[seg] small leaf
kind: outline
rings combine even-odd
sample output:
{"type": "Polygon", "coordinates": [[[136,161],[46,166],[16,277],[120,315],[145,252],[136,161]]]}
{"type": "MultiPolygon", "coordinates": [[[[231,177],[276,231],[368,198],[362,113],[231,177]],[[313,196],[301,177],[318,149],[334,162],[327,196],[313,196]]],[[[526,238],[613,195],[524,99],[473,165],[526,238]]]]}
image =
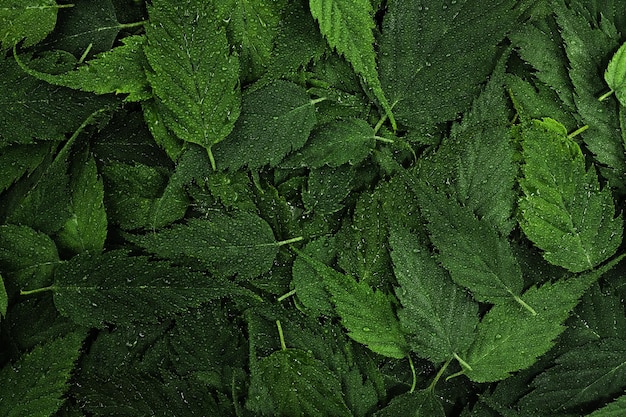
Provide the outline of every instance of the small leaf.
{"type": "MultiPolygon", "coordinates": [[[[615,93],[616,96],[622,105],[626,105],[626,43],[619,48],[610,61],[604,74],[604,78],[611,91],[615,93]]],[[[609,94],[606,94],[602,97],[600,97],[601,100],[609,94]]]]}

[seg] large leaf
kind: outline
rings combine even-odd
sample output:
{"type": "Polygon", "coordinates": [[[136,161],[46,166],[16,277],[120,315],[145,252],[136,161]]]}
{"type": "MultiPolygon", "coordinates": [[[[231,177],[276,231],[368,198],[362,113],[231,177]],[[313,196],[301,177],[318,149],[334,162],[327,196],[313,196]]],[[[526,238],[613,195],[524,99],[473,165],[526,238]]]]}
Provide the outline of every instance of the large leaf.
{"type": "Polygon", "coordinates": [[[613,255],[621,243],[623,224],[621,216],[616,218],[612,195],[608,188],[601,189],[594,167],[586,170],[584,157],[577,143],[568,137],[564,127],[553,120],[547,119],[541,122],[536,121],[533,125],[522,131],[524,163],[523,167],[524,179],[519,182],[526,195],[519,201],[522,217],[520,224],[525,234],[539,247],[544,250],[545,260],[568,269],[573,272],[579,272],[593,268],[613,255]]]}
{"type": "Polygon", "coordinates": [[[184,268],[176,268],[165,262],[150,262],[147,257],[133,257],[123,250],[115,250],[100,255],[88,254],[77,255],[57,269],[53,286],[47,288],[54,292],[54,302],[59,312],[80,324],[92,327],[102,327],[105,323],[126,324],[134,322],[147,323],[155,323],[161,318],[199,305],[204,302],[229,296],[252,295],[249,291],[243,289],[230,282],[184,268]]]}
{"type": "Polygon", "coordinates": [[[207,267],[211,272],[224,276],[231,276],[236,274],[241,278],[252,278],[268,271],[271,267],[281,242],[277,242],[269,225],[257,215],[245,212],[238,212],[231,216],[215,211],[204,219],[189,219],[186,224],[180,224],[157,232],[131,238],[148,251],[173,261],[199,262],[207,267]]]}
{"type": "Polygon", "coordinates": [[[239,115],[240,105],[239,80],[239,64],[237,58],[231,54],[225,32],[221,22],[213,16],[212,3],[200,0],[187,0],[183,4],[174,6],[170,1],[158,0],[149,7],[150,25],[146,28],[147,44],[144,49],[149,63],[153,71],[148,72],[148,79],[159,101],[159,110],[166,125],[182,140],[199,144],[206,148],[212,158],[212,146],[221,141],[230,133],[239,115]]]}
{"type": "Polygon", "coordinates": [[[410,334],[406,337],[412,348],[417,354],[434,362],[444,362],[455,355],[463,357],[473,340],[475,327],[478,323],[478,305],[469,298],[463,289],[454,283],[443,268],[438,265],[427,248],[420,244],[416,235],[401,227],[392,227],[390,235],[391,256],[394,264],[394,270],[399,286],[396,290],[396,294],[403,306],[398,315],[403,329],[410,334]]]}
{"type": "Polygon", "coordinates": [[[66,6],[58,6],[54,0],[2,0],[0,3],[0,51],[4,52],[8,49],[12,48],[17,42],[24,40],[22,46],[31,46],[41,41],[55,28],[58,7],[68,7],[66,6]]]}

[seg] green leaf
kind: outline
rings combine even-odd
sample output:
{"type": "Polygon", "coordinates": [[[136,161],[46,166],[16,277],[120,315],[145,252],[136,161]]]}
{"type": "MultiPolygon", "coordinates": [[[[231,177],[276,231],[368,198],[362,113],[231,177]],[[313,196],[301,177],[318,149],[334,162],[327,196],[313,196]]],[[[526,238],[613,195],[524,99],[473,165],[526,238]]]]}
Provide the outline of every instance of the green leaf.
{"type": "Polygon", "coordinates": [[[126,250],[115,250],[99,255],[89,253],[77,255],[56,270],[54,283],[49,289],[54,292],[54,302],[59,312],[79,324],[91,327],[103,327],[105,323],[120,324],[137,323],[156,323],[161,318],[198,306],[204,302],[230,296],[255,296],[247,290],[241,288],[230,282],[184,268],[176,268],[165,262],[150,262],[147,257],[131,257],[126,250]]]}
{"type": "Polygon", "coordinates": [[[301,167],[319,168],[325,165],[336,167],[348,163],[352,165],[358,165],[371,154],[375,145],[374,130],[368,123],[360,119],[349,119],[330,122],[313,131],[305,146],[297,152],[291,155],[282,162],[280,166],[296,168],[301,167]]]}
{"type": "Polygon", "coordinates": [[[496,228],[488,220],[476,218],[469,207],[461,206],[457,201],[447,197],[440,192],[435,192],[428,188],[421,186],[420,203],[424,215],[428,221],[427,228],[439,253],[438,259],[449,272],[454,282],[469,289],[478,301],[498,303],[511,299],[519,300],[518,296],[522,290],[523,284],[521,269],[513,253],[509,242],[499,234],[496,228]]]}
{"type": "Polygon", "coordinates": [[[272,230],[266,222],[255,214],[244,212],[236,212],[232,216],[219,212],[212,212],[204,219],[190,219],[184,224],[178,224],[170,228],[130,239],[148,251],[166,259],[182,262],[199,262],[207,267],[212,273],[227,277],[235,275],[243,279],[250,279],[268,271],[271,267],[282,243],[275,240],[272,230]]]}
{"type": "Polygon", "coordinates": [[[408,333],[407,339],[413,351],[435,363],[446,361],[455,355],[464,356],[473,340],[475,328],[478,323],[478,305],[469,298],[463,289],[455,284],[444,270],[437,264],[427,248],[419,242],[417,236],[411,233],[406,228],[393,226],[390,231],[391,256],[393,261],[395,274],[399,285],[396,289],[396,294],[403,307],[398,313],[402,329],[408,333]]]}
{"type": "Polygon", "coordinates": [[[324,167],[310,171],[307,183],[307,189],[302,194],[302,199],[305,207],[308,212],[313,212],[322,215],[328,215],[340,211],[344,206],[343,202],[348,196],[352,190],[355,174],[349,165],[345,165],[338,167],[324,167]]]}
{"type": "Polygon", "coordinates": [[[241,65],[241,77],[243,82],[249,82],[258,79],[272,62],[271,55],[275,38],[281,23],[281,16],[287,4],[287,0],[222,0],[213,2],[217,10],[217,17],[224,22],[227,22],[227,33],[230,44],[235,46],[241,65]]]}
{"type": "Polygon", "coordinates": [[[0,372],[0,391],[2,395],[0,399],[0,414],[9,417],[53,416],[65,401],[63,397],[69,386],[68,381],[83,342],[85,335],[77,332],[48,342],[35,348],[32,352],[22,355],[18,361],[13,364],[5,365],[0,372]]]}
{"type": "Polygon", "coordinates": [[[16,286],[44,286],[49,285],[54,270],[60,262],[59,255],[55,244],[49,236],[38,232],[29,227],[8,224],[0,226],[0,268],[5,274],[5,282],[13,281],[16,286]]]}
{"type": "Polygon", "coordinates": [[[0,59],[0,109],[0,145],[11,143],[30,144],[34,139],[53,140],[59,141],[67,139],[65,134],[75,132],[87,118],[95,112],[114,103],[114,99],[104,97],[95,97],[90,94],[57,87],[25,74],[13,58],[0,59]]]}
{"type": "Polygon", "coordinates": [[[532,314],[518,303],[512,300],[507,300],[492,307],[482,319],[477,328],[474,342],[470,348],[466,360],[469,366],[464,369],[465,374],[474,382],[491,382],[507,378],[513,372],[527,368],[554,345],[554,339],[565,330],[564,322],[585,291],[598,277],[597,273],[589,273],[528,289],[521,297],[525,303],[534,307],[537,314],[532,314]]]}
{"type": "MultiPolygon", "coordinates": [[[[316,272],[315,268],[302,257],[298,256],[294,261],[292,269],[292,285],[296,291],[298,301],[306,308],[310,315],[319,316],[323,315],[332,316],[334,313],[329,294],[327,290],[322,277],[316,272]]],[[[318,239],[310,242],[301,250],[304,254],[314,259],[326,264],[331,263],[336,254],[336,250],[334,246],[334,240],[323,236],[318,239]]]]}
{"type": "Polygon", "coordinates": [[[431,390],[423,390],[412,393],[407,393],[394,397],[392,401],[384,408],[374,414],[374,417],[395,417],[399,416],[410,417],[445,417],[446,414],[439,398],[431,390]]]}
{"type": "Polygon", "coordinates": [[[143,52],[143,46],[145,42],[145,36],[130,36],[122,39],[122,45],[100,54],[93,59],[80,66],[76,70],[60,74],[50,74],[32,69],[18,61],[20,65],[29,75],[52,84],[98,94],[128,94],[124,101],[139,101],[149,99],[152,95],[149,90],[145,72],[147,65],[146,58],[143,52]]]}
{"type": "Polygon", "coordinates": [[[58,235],[60,245],[77,253],[88,251],[99,252],[103,250],[107,232],[107,219],[105,209],[103,204],[104,190],[102,181],[98,174],[95,160],[86,147],[82,153],[74,157],[70,187],[71,193],[71,202],[70,206],[71,216],[58,235]]]}
{"type": "Polygon", "coordinates": [[[12,145],[0,148],[0,192],[4,192],[12,184],[25,174],[30,174],[43,162],[46,155],[50,153],[51,149],[50,144],[43,142],[30,145],[12,145]]]}
{"type": "MultiPolygon", "coordinates": [[[[612,93],[614,93],[622,105],[626,105],[626,44],[623,44],[617,51],[609,63],[604,74],[604,78],[612,93]]],[[[606,93],[601,99],[609,94],[606,93]]]]}
{"type": "Polygon", "coordinates": [[[259,362],[258,373],[252,375],[249,397],[245,407],[255,412],[264,415],[282,416],[286,417],[297,416],[318,417],[329,416],[347,417],[352,416],[341,395],[342,390],[340,382],[335,374],[331,372],[323,363],[317,360],[308,352],[298,349],[285,349],[273,353],[259,362]]]}
{"type": "Polygon", "coordinates": [[[206,148],[212,158],[212,146],[221,141],[230,133],[240,113],[239,72],[239,64],[236,56],[231,55],[225,32],[221,22],[213,17],[212,3],[199,0],[187,0],[183,6],[173,6],[169,1],[157,0],[149,7],[150,23],[146,28],[147,44],[144,49],[149,63],[153,71],[147,71],[148,79],[159,101],[158,109],[166,126],[170,129],[182,140],[198,144],[206,148]]]}
{"type": "Polygon", "coordinates": [[[304,88],[290,82],[278,80],[259,89],[251,91],[243,95],[242,113],[233,131],[226,140],[215,147],[214,154],[219,166],[232,170],[236,170],[244,166],[254,170],[268,164],[273,167],[279,164],[286,154],[294,150],[300,149],[306,142],[312,129],[316,122],[314,102],[310,100],[304,88]]]}
{"type": "Polygon", "coordinates": [[[343,326],[348,330],[348,336],[354,340],[366,346],[371,350],[382,355],[399,359],[405,357],[408,350],[405,338],[392,306],[391,299],[388,295],[380,291],[375,291],[365,282],[358,282],[352,277],[345,275],[322,263],[299,252],[300,257],[310,264],[321,278],[330,294],[336,311],[341,318],[343,326]]]}
{"type": "Polygon", "coordinates": [[[623,396],[617,398],[616,400],[601,408],[588,415],[587,417],[620,417],[626,413],[626,395],[621,395],[623,396]]]}
{"type": "Polygon", "coordinates": [[[383,89],[393,107],[397,120],[407,126],[419,128],[423,123],[436,123],[455,119],[458,113],[467,109],[484,81],[492,71],[499,50],[498,45],[508,31],[516,25],[518,18],[526,7],[526,2],[499,0],[491,2],[485,7],[477,7],[474,2],[466,0],[452,1],[442,0],[432,1],[398,0],[388,3],[388,11],[384,17],[380,47],[380,77],[383,89]]]}
{"type": "Polygon", "coordinates": [[[565,50],[570,63],[569,75],[574,87],[574,99],[579,116],[584,125],[588,125],[589,129],[582,133],[581,137],[598,162],[606,167],[601,170],[602,174],[609,179],[611,186],[624,190],[626,186],[626,157],[615,100],[599,101],[598,98],[602,92],[606,90],[606,85],[602,76],[606,63],[619,47],[619,36],[615,27],[611,28],[605,21],[601,28],[590,25],[589,21],[580,14],[557,1],[556,16],[565,45],[565,50]]]}
{"type": "Polygon", "coordinates": [[[550,368],[535,378],[532,384],[535,389],[525,397],[520,400],[519,404],[522,408],[541,410],[545,413],[551,413],[562,410],[570,410],[584,404],[608,399],[621,392],[626,382],[626,341],[622,338],[608,338],[591,342],[585,345],[571,349],[556,359],[556,366],[550,368]]]}
{"type": "Polygon", "coordinates": [[[522,131],[524,164],[523,168],[524,178],[519,182],[525,194],[519,203],[522,217],[520,224],[525,234],[539,247],[544,250],[544,258],[551,263],[564,267],[573,272],[579,272],[593,268],[613,255],[621,243],[623,224],[621,216],[616,218],[612,195],[608,188],[600,189],[595,168],[585,169],[585,159],[577,143],[568,137],[564,127],[551,119],[545,119],[541,122],[537,121],[522,131]]]}
{"type": "Polygon", "coordinates": [[[57,12],[60,7],[68,7],[67,5],[63,6],[58,6],[54,0],[2,0],[0,3],[0,51],[4,53],[11,48],[17,43],[24,40],[22,46],[28,47],[36,44],[45,38],[55,27],[57,16],[57,12]]]}
{"type": "Polygon", "coordinates": [[[311,13],[318,22],[321,33],[325,36],[330,46],[336,48],[337,52],[345,56],[346,60],[351,63],[356,73],[362,76],[365,83],[371,90],[386,114],[395,130],[396,124],[392,109],[385,95],[378,76],[375,57],[373,29],[375,25],[373,18],[373,9],[371,3],[367,0],[309,0],[311,13]]]}

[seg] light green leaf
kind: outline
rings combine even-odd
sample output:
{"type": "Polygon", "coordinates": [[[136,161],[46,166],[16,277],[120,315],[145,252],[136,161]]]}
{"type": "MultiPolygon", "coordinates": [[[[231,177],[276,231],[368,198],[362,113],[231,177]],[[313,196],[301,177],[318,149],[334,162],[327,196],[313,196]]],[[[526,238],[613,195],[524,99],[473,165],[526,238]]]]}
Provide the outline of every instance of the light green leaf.
{"type": "Polygon", "coordinates": [[[577,143],[568,137],[564,127],[550,118],[543,121],[535,121],[531,127],[522,130],[522,144],[525,163],[523,166],[524,178],[519,182],[525,194],[519,203],[522,217],[520,223],[525,234],[540,248],[544,250],[544,258],[551,263],[564,267],[573,272],[579,272],[593,268],[613,255],[621,243],[623,226],[622,217],[615,217],[615,210],[611,192],[608,188],[600,189],[594,166],[586,171],[584,157],[577,143]]]}
{"type": "Polygon", "coordinates": [[[521,297],[525,303],[534,307],[536,311],[534,315],[513,300],[508,300],[492,307],[482,319],[478,326],[474,342],[470,348],[466,360],[469,366],[464,369],[465,374],[474,382],[491,382],[507,378],[511,373],[531,366],[537,359],[554,345],[554,339],[565,330],[564,322],[585,291],[598,277],[597,273],[588,273],[552,283],[545,284],[540,287],[531,287],[521,297]]]}
{"type": "Polygon", "coordinates": [[[54,415],[65,401],[64,394],[69,387],[68,381],[75,362],[78,358],[85,335],[80,333],[74,333],[48,342],[35,348],[32,352],[23,355],[16,363],[5,365],[0,372],[0,414],[9,417],[45,417],[54,415]]]}
{"type": "Polygon", "coordinates": [[[22,46],[28,47],[36,44],[45,38],[55,27],[58,9],[62,7],[72,7],[69,5],[57,5],[54,0],[0,0],[0,51],[4,52],[9,49],[22,40],[24,40],[22,46]]]}
{"type": "Polygon", "coordinates": [[[71,202],[70,206],[71,216],[58,235],[60,245],[77,253],[88,251],[98,252],[103,250],[107,232],[107,218],[103,202],[104,190],[102,181],[98,174],[95,160],[86,147],[81,154],[75,156],[73,161],[72,176],[70,187],[71,193],[71,202]]]}
{"type": "Polygon", "coordinates": [[[392,226],[389,239],[395,274],[399,285],[396,289],[396,294],[403,307],[398,313],[402,327],[408,334],[407,339],[413,351],[435,363],[446,361],[455,355],[463,357],[473,340],[475,327],[478,323],[478,305],[469,298],[464,289],[453,283],[445,270],[436,263],[429,250],[419,242],[417,236],[404,227],[392,226]]]}
{"type": "Polygon", "coordinates": [[[366,282],[358,282],[352,277],[345,275],[322,263],[299,252],[299,256],[309,263],[321,278],[330,294],[337,313],[341,318],[343,326],[348,330],[348,336],[354,340],[366,346],[371,350],[382,355],[394,358],[402,358],[406,356],[408,349],[405,338],[392,306],[390,297],[381,291],[374,291],[366,282]]]}
{"type": "Polygon", "coordinates": [[[319,168],[325,165],[336,167],[344,164],[357,165],[369,156],[375,146],[374,130],[368,123],[360,119],[349,119],[330,122],[313,131],[310,138],[304,147],[281,163],[281,166],[294,168],[301,167],[319,168]]]}
{"type": "Polygon", "coordinates": [[[617,51],[610,61],[604,74],[604,78],[611,91],[611,92],[600,97],[601,100],[611,93],[614,93],[622,105],[626,105],[626,44],[623,44],[617,51]]]}
{"type": "Polygon", "coordinates": [[[375,58],[373,29],[375,25],[372,6],[369,0],[309,0],[311,13],[318,22],[321,33],[325,36],[330,46],[336,48],[337,52],[345,56],[346,60],[351,63],[356,73],[362,76],[366,85],[370,88],[389,119],[395,131],[396,123],[389,103],[383,91],[378,75],[375,58]]]}
{"type": "Polygon", "coordinates": [[[247,166],[251,169],[257,169],[268,164],[273,167],[279,164],[286,154],[294,150],[300,149],[306,142],[312,129],[316,122],[315,107],[315,101],[310,100],[305,89],[291,82],[277,80],[270,84],[244,94],[243,98],[241,115],[229,137],[214,148],[214,155],[220,168],[234,170],[247,166]]]}
{"type": "Polygon", "coordinates": [[[423,214],[428,221],[427,228],[439,253],[438,258],[456,283],[469,289],[478,301],[498,303],[511,299],[519,300],[518,296],[523,286],[522,272],[506,238],[500,235],[494,225],[484,219],[477,219],[469,207],[461,206],[457,201],[422,185],[419,197],[423,214]]]}
{"type": "Polygon", "coordinates": [[[177,224],[170,228],[142,236],[128,237],[148,251],[170,260],[181,262],[199,262],[204,265],[213,273],[226,277],[236,275],[240,278],[249,279],[268,271],[271,267],[282,242],[276,242],[272,230],[266,222],[255,214],[244,212],[236,212],[231,216],[215,210],[203,219],[190,219],[184,224],[177,224]]]}
{"type": "Polygon", "coordinates": [[[262,415],[269,415],[285,417],[300,416],[327,416],[348,417],[352,416],[342,397],[342,388],[339,379],[321,362],[315,359],[311,353],[298,349],[284,349],[273,353],[259,362],[258,367],[258,373],[252,375],[250,390],[246,407],[251,410],[262,415]]]}
{"type": "Polygon", "coordinates": [[[148,79],[158,99],[159,109],[165,123],[181,140],[199,144],[207,149],[215,167],[211,150],[212,146],[221,141],[230,133],[240,113],[239,72],[239,64],[237,58],[231,55],[224,28],[220,19],[215,19],[213,15],[212,3],[201,0],[188,0],[176,6],[166,0],[156,0],[148,9],[151,23],[146,28],[147,44],[144,52],[153,71],[147,71],[148,79]]]}
{"type": "Polygon", "coordinates": [[[152,95],[149,89],[145,72],[147,65],[146,58],[143,51],[145,36],[130,36],[122,39],[123,45],[102,53],[75,70],[61,74],[49,74],[32,69],[18,61],[20,65],[29,75],[52,84],[99,94],[113,93],[118,94],[128,94],[124,101],[139,101],[149,99],[152,95]]]}
{"type": "Polygon", "coordinates": [[[165,262],[152,262],[146,257],[130,256],[126,250],[115,250],[101,254],[79,254],[57,269],[52,287],[22,292],[24,295],[45,290],[53,291],[55,305],[60,313],[76,323],[90,327],[102,327],[106,324],[155,323],[164,317],[198,306],[204,302],[230,296],[256,297],[253,293],[227,281],[185,268],[176,268],[165,262]]]}

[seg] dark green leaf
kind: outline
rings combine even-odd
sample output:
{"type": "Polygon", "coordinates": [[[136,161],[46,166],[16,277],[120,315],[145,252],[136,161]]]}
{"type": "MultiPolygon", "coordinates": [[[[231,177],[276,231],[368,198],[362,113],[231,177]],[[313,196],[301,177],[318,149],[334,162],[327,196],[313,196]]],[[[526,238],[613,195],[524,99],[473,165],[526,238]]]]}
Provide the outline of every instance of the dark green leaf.
{"type": "Polygon", "coordinates": [[[384,408],[373,415],[376,417],[394,417],[398,416],[411,417],[445,417],[446,414],[440,401],[433,392],[427,390],[412,393],[408,393],[397,396],[384,408]]]}

